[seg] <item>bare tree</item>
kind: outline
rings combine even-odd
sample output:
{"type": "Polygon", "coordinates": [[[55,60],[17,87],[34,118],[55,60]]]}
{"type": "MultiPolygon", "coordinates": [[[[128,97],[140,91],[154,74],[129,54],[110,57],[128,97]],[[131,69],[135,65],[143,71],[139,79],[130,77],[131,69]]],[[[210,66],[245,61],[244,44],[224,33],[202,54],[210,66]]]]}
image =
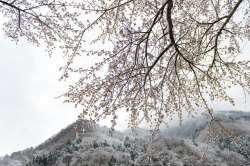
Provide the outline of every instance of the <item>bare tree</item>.
{"type": "Polygon", "coordinates": [[[0,11],[5,18],[4,28],[6,35],[16,41],[24,35],[30,42],[37,44],[41,41],[45,41],[48,46],[48,51],[51,55],[56,43],[58,43],[68,58],[68,63],[61,69],[63,73],[61,79],[65,79],[73,72],[78,73],[81,77],[75,85],[70,86],[69,91],[62,95],[66,97],[66,102],[71,102],[81,107],[83,111],[79,118],[89,116],[93,122],[109,115],[113,116],[112,129],[114,129],[118,117],[115,112],[119,109],[125,108],[130,117],[128,126],[133,129],[145,119],[150,125],[152,136],[159,131],[159,126],[163,123],[167,125],[164,119],[178,113],[180,125],[182,124],[182,112],[187,111],[191,117],[200,109],[205,108],[207,115],[212,116],[211,127],[216,124],[221,126],[222,130],[226,130],[213,115],[213,111],[209,106],[207,100],[223,100],[234,104],[234,100],[225,91],[233,85],[240,85],[245,93],[249,94],[250,82],[249,61],[240,61],[237,57],[241,52],[240,42],[245,42],[249,40],[249,0],[228,0],[224,1],[210,0],[174,0],[91,0],[78,2],[41,0],[30,1],[26,0],[19,1],[13,0],[0,1],[0,11]],[[86,50],[83,46],[86,40],[85,36],[87,31],[91,33],[98,33],[97,28],[100,32],[98,38],[93,39],[93,43],[101,41],[113,44],[113,50],[86,50]],[[96,63],[91,69],[73,68],[74,59],[79,55],[98,56],[103,57],[103,61],[96,63]],[[98,71],[108,66],[107,76],[98,76],[98,71]]]}

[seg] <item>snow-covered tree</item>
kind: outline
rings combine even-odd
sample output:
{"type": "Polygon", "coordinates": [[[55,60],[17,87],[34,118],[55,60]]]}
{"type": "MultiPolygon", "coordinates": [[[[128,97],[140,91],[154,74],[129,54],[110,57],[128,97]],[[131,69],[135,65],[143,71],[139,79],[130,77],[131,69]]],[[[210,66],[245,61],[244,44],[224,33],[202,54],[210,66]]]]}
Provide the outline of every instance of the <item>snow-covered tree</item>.
{"type": "Polygon", "coordinates": [[[47,51],[52,54],[55,47],[59,45],[68,61],[61,69],[63,73],[61,79],[67,79],[72,72],[80,74],[78,82],[70,87],[68,92],[61,96],[66,96],[66,102],[70,102],[82,108],[82,113],[79,118],[83,118],[87,115],[91,117],[92,121],[108,116],[113,116],[112,125],[113,130],[117,122],[117,110],[125,108],[130,117],[128,124],[132,129],[136,127],[144,120],[151,124],[150,132],[154,135],[159,132],[159,126],[165,123],[164,119],[178,113],[180,125],[182,122],[182,112],[187,111],[191,117],[200,108],[205,108],[208,114],[212,117],[211,130],[215,122],[224,130],[226,130],[213,115],[213,111],[208,104],[205,95],[209,96],[209,100],[224,100],[234,104],[234,100],[228,95],[226,90],[232,86],[240,85],[245,93],[249,93],[249,61],[242,61],[236,58],[241,52],[242,47],[240,41],[249,41],[249,0],[229,0],[225,1],[207,0],[200,1],[194,0],[116,0],[111,1],[103,0],[74,1],[62,0],[0,0],[0,13],[5,19],[1,20],[6,36],[17,42],[22,37],[37,45],[42,42],[47,42],[47,51]],[[104,59],[89,69],[85,69],[84,66],[74,67],[77,56],[100,56],[104,59]],[[87,31],[98,36],[92,39],[92,43],[105,42],[112,45],[112,49],[103,49],[87,50],[84,46],[88,38],[87,31]],[[106,69],[108,74],[102,76],[98,76],[98,71],[106,69]]]}

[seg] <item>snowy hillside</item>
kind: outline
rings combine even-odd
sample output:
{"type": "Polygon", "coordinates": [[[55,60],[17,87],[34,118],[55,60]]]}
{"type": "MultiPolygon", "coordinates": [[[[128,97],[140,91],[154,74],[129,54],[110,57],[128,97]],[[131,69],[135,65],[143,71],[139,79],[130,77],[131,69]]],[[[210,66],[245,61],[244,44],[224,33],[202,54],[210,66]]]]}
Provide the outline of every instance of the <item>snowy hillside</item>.
{"type": "MultiPolygon", "coordinates": [[[[185,138],[191,139],[197,135],[199,131],[204,130],[205,133],[207,131],[203,129],[207,127],[207,126],[210,120],[211,119],[207,120],[205,116],[198,116],[197,118],[191,119],[186,120],[181,127],[177,126],[168,128],[164,130],[162,130],[162,134],[168,137],[172,137],[185,138]]],[[[250,121],[250,112],[236,111],[216,111],[215,114],[223,123],[227,123],[227,125],[231,124],[232,125],[237,126],[241,129],[239,130],[245,130],[241,132],[249,135],[250,128],[248,128],[250,121]]],[[[235,131],[233,132],[237,132],[239,131],[235,131]]]]}
{"type": "Polygon", "coordinates": [[[106,127],[102,127],[96,124],[91,124],[85,123],[82,129],[81,122],[75,122],[37,147],[35,148],[29,148],[23,151],[15,152],[10,156],[1,157],[0,166],[17,166],[21,165],[32,166],[38,166],[42,165],[47,166],[63,166],[108,165],[122,165],[126,166],[133,165],[139,165],[144,166],[149,165],[164,166],[162,165],[180,166],[184,165],[188,166],[194,165],[199,166],[204,165],[227,166],[239,166],[250,165],[250,113],[237,111],[227,111],[225,112],[217,112],[217,117],[221,118],[222,124],[235,132],[239,144],[235,145],[231,139],[225,135],[220,136],[213,145],[209,145],[204,161],[202,163],[200,160],[203,154],[203,150],[207,147],[207,123],[203,117],[198,117],[194,120],[190,120],[185,122],[182,127],[176,127],[165,130],[155,138],[155,143],[153,146],[154,151],[151,153],[148,147],[150,142],[146,139],[149,135],[146,129],[137,129],[136,134],[132,133],[128,130],[123,132],[118,131],[113,133],[106,127]],[[80,134],[80,138],[75,138],[75,134],[77,130],[80,132],[84,129],[84,133],[80,134]],[[148,157],[149,155],[153,156],[151,162],[148,157]],[[78,128],[74,127],[78,124],[78,128]]]}

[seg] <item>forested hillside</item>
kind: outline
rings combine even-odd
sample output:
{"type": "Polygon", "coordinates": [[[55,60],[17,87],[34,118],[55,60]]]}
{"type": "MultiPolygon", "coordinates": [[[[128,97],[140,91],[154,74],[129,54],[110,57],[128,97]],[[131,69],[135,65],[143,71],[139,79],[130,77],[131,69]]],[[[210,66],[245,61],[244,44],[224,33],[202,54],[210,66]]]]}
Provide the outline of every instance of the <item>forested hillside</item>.
{"type": "Polygon", "coordinates": [[[59,166],[106,165],[165,165],[177,166],[186,165],[198,165],[237,166],[250,165],[250,113],[238,111],[224,111],[215,113],[224,126],[230,128],[235,134],[238,142],[237,146],[225,133],[221,135],[214,144],[207,145],[208,140],[206,134],[207,133],[208,121],[204,120],[204,117],[198,117],[193,120],[187,120],[182,127],[175,127],[164,130],[161,134],[154,138],[155,143],[153,146],[154,151],[150,152],[148,146],[151,144],[148,140],[149,134],[146,129],[137,129],[136,135],[128,130],[121,132],[118,131],[111,133],[107,127],[102,127],[96,124],[91,124],[85,123],[84,130],[77,139],[75,136],[76,131],[82,131],[82,128],[79,128],[81,122],[77,122],[70,125],[57,134],[35,148],[29,148],[23,151],[15,152],[10,156],[1,157],[0,166],[11,165],[20,165],[33,166],[42,165],[50,166],[52,165],[59,166]],[[207,146],[206,156],[202,162],[200,160],[207,146]],[[147,157],[150,155],[152,156],[152,161],[147,157]],[[78,128],[74,127],[78,124],[78,128]]]}

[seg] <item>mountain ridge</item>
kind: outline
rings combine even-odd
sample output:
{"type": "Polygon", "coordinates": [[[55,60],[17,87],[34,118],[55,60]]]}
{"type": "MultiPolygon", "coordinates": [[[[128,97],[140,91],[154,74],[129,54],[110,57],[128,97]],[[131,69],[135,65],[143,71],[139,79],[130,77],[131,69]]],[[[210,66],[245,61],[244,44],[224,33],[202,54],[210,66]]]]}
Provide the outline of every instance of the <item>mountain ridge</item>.
{"type": "MultiPolygon", "coordinates": [[[[69,125],[43,143],[34,148],[28,148],[22,151],[15,152],[8,156],[3,157],[0,161],[0,165],[7,166],[9,165],[18,166],[22,165],[33,166],[43,163],[45,165],[93,165],[150,165],[148,157],[150,153],[148,146],[151,144],[147,139],[149,135],[146,129],[136,128],[136,134],[128,130],[122,132],[118,131],[111,133],[109,129],[105,126],[101,126],[97,124],[89,124],[89,121],[85,120],[84,126],[82,121],[75,122],[69,125]],[[80,134],[78,138],[74,137],[77,130],[80,134]]],[[[204,117],[196,117],[195,120],[188,120],[183,123],[183,127],[174,127],[170,129],[163,130],[154,140],[154,153],[151,157],[151,164],[160,165],[166,165],[166,163],[178,165],[184,164],[189,165],[204,165],[208,164],[221,165],[233,165],[237,159],[237,166],[250,164],[250,113],[241,111],[218,111],[214,113],[218,116],[223,124],[230,127],[233,131],[237,131],[236,136],[240,143],[239,145],[234,145],[232,140],[224,135],[219,138],[213,145],[209,145],[209,149],[203,162],[199,162],[202,155],[201,151],[205,149],[207,145],[207,139],[206,135],[207,125],[204,120],[204,117]],[[215,156],[219,156],[218,160],[215,156]]]]}

